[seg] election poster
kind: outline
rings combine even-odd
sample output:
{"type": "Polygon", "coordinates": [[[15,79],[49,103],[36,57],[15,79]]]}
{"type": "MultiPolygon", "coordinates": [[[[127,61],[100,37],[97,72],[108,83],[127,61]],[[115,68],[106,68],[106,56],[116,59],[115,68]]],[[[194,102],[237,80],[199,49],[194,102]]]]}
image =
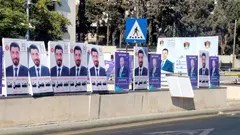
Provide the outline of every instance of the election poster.
{"type": "Polygon", "coordinates": [[[129,78],[130,74],[129,73],[129,53],[119,52],[115,52],[115,92],[119,92],[128,91],[129,89],[129,78]]]}
{"type": "Polygon", "coordinates": [[[107,80],[108,80],[114,76],[114,69],[115,65],[114,64],[115,62],[111,60],[104,60],[105,65],[105,69],[107,76],[107,80]]]}
{"type": "Polygon", "coordinates": [[[209,58],[210,74],[210,88],[215,88],[219,87],[220,76],[219,73],[219,57],[217,56],[210,56],[209,58]]]}
{"type": "Polygon", "coordinates": [[[50,73],[52,82],[52,86],[54,93],[70,92],[68,91],[70,91],[69,80],[70,82],[69,73],[69,63],[70,65],[69,58],[69,48],[70,44],[69,42],[55,41],[49,41],[48,44],[50,59],[50,73]]]}
{"type": "Polygon", "coordinates": [[[206,51],[201,51],[203,50],[199,51],[198,63],[199,67],[199,88],[208,88],[209,86],[209,53],[206,51]]]}
{"type": "Polygon", "coordinates": [[[101,46],[93,45],[89,45],[88,43],[88,51],[87,51],[89,56],[88,61],[89,72],[91,88],[92,92],[104,92],[108,91],[107,80],[107,75],[106,73],[104,60],[103,51],[101,46]]]}
{"type": "Polygon", "coordinates": [[[28,60],[29,64],[28,63],[29,67],[30,82],[31,86],[30,88],[31,90],[31,94],[36,95],[44,93],[52,93],[53,91],[52,86],[57,85],[51,82],[50,70],[49,67],[50,67],[50,63],[49,59],[50,59],[47,55],[44,42],[40,41],[27,41],[28,50],[29,54],[28,60]]]}
{"type": "Polygon", "coordinates": [[[148,89],[151,90],[155,90],[160,88],[161,86],[161,67],[160,69],[161,63],[161,55],[159,54],[148,54],[149,68],[148,67],[149,71],[149,84],[148,89]]]}
{"type": "MultiPolygon", "coordinates": [[[[3,52],[2,47],[0,47],[0,76],[2,76],[2,66],[3,52]]],[[[2,94],[2,84],[1,82],[0,85],[0,97],[2,94]]],[[[2,78],[4,77],[1,77],[0,80],[2,82],[2,78]]]]}
{"type": "Polygon", "coordinates": [[[28,83],[28,61],[27,48],[26,41],[21,39],[15,39],[3,38],[2,40],[3,42],[4,58],[3,60],[5,77],[6,82],[5,86],[5,91],[3,91],[3,95],[7,96],[8,95],[28,94],[29,94],[28,83]]]}
{"type": "Polygon", "coordinates": [[[70,91],[73,92],[87,92],[88,76],[88,72],[87,55],[87,45],[83,43],[71,43],[70,48],[70,91]]]}
{"type": "Polygon", "coordinates": [[[188,75],[189,77],[191,82],[192,88],[198,88],[198,56],[196,55],[188,55],[186,56],[187,66],[188,75]]]}
{"type": "Polygon", "coordinates": [[[148,85],[148,48],[146,47],[134,47],[134,79],[133,77],[134,81],[134,90],[146,90],[148,85]]]}
{"type": "Polygon", "coordinates": [[[174,63],[176,60],[177,59],[176,54],[177,54],[176,52],[175,45],[176,47],[175,38],[159,38],[158,41],[157,50],[157,54],[161,54],[161,60],[162,58],[161,66],[161,70],[165,71],[166,72],[172,72],[173,74],[174,70],[174,63]]]}

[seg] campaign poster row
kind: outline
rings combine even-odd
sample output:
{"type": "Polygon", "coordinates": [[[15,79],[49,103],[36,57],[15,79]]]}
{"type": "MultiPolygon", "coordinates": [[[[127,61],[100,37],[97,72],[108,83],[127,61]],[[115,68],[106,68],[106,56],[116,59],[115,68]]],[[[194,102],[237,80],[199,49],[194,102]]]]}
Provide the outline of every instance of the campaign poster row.
{"type": "Polygon", "coordinates": [[[105,70],[105,66],[102,49],[100,46],[77,43],[61,42],[62,41],[54,42],[52,41],[48,43],[49,50],[47,54],[45,47],[44,42],[38,41],[29,41],[18,39],[13,39],[3,38],[4,54],[4,70],[6,81],[6,89],[0,93],[6,96],[9,95],[29,94],[33,95],[37,94],[46,93],[77,92],[86,92],[87,88],[88,80],[90,80],[91,86],[90,91],[107,91],[107,75],[105,70]]]}
{"type": "Polygon", "coordinates": [[[220,83],[219,66],[219,57],[217,56],[209,56],[209,53],[206,51],[200,51],[199,56],[197,55],[188,55],[186,56],[187,66],[187,71],[193,88],[215,88],[219,87],[220,83]]]}
{"type": "MultiPolygon", "coordinates": [[[[151,90],[155,90],[161,88],[161,67],[160,69],[161,61],[161,55],[159,54],[148,54],[148,48],[146,47],[134,47],[134,59],[133,64],[134,62],[133,69],[133,89],[136,90],[147,90],[145,89],[151,90]]],[[[129,89],[129,85],[132,80],[132,57],[128,54],[130,53],[119,52],[115,52],[115,91],[117,92],[128,91],[129,89]]]]}

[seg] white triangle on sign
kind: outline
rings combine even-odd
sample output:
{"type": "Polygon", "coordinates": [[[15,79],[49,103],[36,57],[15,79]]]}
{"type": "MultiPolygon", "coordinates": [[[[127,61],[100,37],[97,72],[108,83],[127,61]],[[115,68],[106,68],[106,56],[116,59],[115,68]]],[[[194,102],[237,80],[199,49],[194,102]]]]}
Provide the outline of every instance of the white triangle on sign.
{"type": "Polygon", "coordinates": [[[137,21],[137,19],[134,24],[127,37],[128,40],[145,40],[145,37],[137,21]]]}

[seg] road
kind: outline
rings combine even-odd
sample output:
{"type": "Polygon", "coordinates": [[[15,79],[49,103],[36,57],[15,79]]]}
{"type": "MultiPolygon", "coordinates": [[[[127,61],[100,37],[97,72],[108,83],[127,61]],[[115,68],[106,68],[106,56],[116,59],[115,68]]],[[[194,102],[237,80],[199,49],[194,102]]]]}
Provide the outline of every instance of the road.
{"type": "Polygon", "coordinates": [[[172,122],[162,123],[148,124],[144,125],[144,124],[136,126],[132,126],[129,128],[117,128],[113,126],[113,128],[106,129],[102,128],[98,129],[92,129],[88,131],[72,131],[65,133],[61,133],[58,135],[113,135],[239,135],[240,133],[240,114],[232,115],[228,115],[216,116],[198,119],[188,120],[184,120],[172,122]]]}

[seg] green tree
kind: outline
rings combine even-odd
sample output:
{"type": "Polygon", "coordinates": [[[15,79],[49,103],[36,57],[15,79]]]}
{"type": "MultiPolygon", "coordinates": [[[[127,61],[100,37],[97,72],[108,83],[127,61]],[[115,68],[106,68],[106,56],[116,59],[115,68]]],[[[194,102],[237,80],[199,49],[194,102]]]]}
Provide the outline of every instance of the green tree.
{"type": "Polygon", "coordinates": [[[106,18],[106,14],[105,16],[104,11],[106,11],[106,4],[104,0],[86,0],[85,7],[86,7],[85,16],[87,19],[86,23],[88,24],[88,30],[90,30],[90,28],[91,24],[96,23],[96,29],[95,33],[94,31],[90,32],[93,34],[96,33],[97,40],[96,44],[100,43],[99,42],[99,27],[105,23],[103,20],[106,18]]]}
{"type": "MultiPolygon", "coordinates": [[[[28,27],[30,27],[30,40],[40,40],[44,41],[55,40],[60,40],[65,32],[67,31],[67,27],[65,26],[70,25],[70,24],[69,20],[59,13],[55,11],[54,10],[54,5],[55,3],[51,0],[32,0],[32,2],[30,5],[30,20],[31,28],[30,26],[26,21],[27,16],[26,15],[26,4],[25,0],[0,0],[0,21],[0,34],[0,38],[4,37],[15,38],[24,38],[28,27]]],[[[61,4],[58,0],[55,4],[61,4]]]]}

